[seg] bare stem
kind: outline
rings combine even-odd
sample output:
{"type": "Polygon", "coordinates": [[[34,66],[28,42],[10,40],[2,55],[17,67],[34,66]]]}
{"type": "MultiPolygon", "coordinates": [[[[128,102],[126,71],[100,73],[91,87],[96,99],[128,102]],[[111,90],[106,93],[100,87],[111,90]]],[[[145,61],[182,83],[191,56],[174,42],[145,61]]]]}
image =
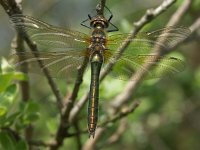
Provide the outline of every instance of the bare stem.
{"type": "Polygon", "coordinates": [[[104,7],[105,7],[106,0],[100,0],[100,3],[96,6],[96,10],[98,15],[103,15],[104,11],[104,7]]]}
{"type": "Polygon", "coordinates": [[[123,118],[132,113],[136,110],[137,107],[139,107],[140,103],[139,101],[134,101],[132,105],[127,109],[126,110],[119,113],[117,115],[110,119],[108,119],[104,122],[99,125],[100,127],[104,127],[110,123],[113,123],[121,119],[122,118],[123,118]]]}

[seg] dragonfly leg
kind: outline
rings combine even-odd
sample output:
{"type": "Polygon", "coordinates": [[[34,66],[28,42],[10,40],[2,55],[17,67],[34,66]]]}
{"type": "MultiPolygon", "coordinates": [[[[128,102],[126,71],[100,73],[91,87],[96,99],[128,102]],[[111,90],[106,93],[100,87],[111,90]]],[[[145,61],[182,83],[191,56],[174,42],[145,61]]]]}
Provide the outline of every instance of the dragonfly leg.
{"type": "Polygon", "coordinates": [[[88,18],[85,20],[81,22],[81,25],[87,28],[91,29],[92,28],[84,23],[87,22],[93,18],[89,15],[91,14],[88,14],[88,18]]]}
{"type": "Polygon", "coordinates": [[[113,15],[109,8],[106,6],[105,7],[108,11],[110,14],[110,16],[108,20],[109,24],[113,27],[115,28],[107,30],[107,32],[111,32],[118,31],[119,30],[117,26],[116,26],[112,23],[111,22],[112,17],[113,19],[113,15]]]}
{"type": "Polygon", "coordinates": [[[107,30],[107,32],[110,32],[119,31],[118,27],[113,24],[114,23],[109,22],[109,24],[113,26],[115,28],[107,30]]]}

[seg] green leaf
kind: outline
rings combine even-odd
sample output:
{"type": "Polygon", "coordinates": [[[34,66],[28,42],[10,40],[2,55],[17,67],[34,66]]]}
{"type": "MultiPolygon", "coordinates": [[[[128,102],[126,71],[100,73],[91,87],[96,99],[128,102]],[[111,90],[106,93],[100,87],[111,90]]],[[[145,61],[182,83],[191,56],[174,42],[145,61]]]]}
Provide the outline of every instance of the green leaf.
{"type": "Polygon", "coordinates": [[[16,150],[15,147],[15,143],[11,137],[5,132],[0,132],[0,143],[3,149],[1,150],[16,150]]]}
{"type": "Polygon", "coordinates": [[[0,128],[5,126],[4,125],[4,124],[6,120],[6,116],[4,115],[5,116],[1,116],[0,119],[0,128]]]}
{"type": "Polygon", "coordinates": [[[0,106],[0,117],[5,115],[7,112],[7,108],[3,106],[0,106]]]}
{"type": "Polygon", "coordinates": [[[39,110],[39,104],[33,101],[28,101],[28,102],[25,108],[25,113],[27,113],[38,112],[39,110]]]}
{"type": "Polygon", "coordinates": [[[39,116],[40,116],[39,111],[39,104],[35,102],[30,100],[31,101],[29,101],[26,103],[22,103],[20,104],[21,116],[20,116],[18,124],[16,124],[18,128],[23,128],[33,122],[37,120],[38,120],[39,116]]]}
{"type": "Polygon", "coordinates": [[[24,74],[19,72],[14,72],[12,73],[0,74],[0,84],[1,82],[0,87],[0,93],[4,91],[5,91],[6,88],[11,84],[13,80],[18,80],[23,81],[28,79],[27,75],[24,74]]]}
{"type": "Polygon", "coordinates": [[[17,112],[7,117],[4,121],[4,128],[6,126],[7,127],[12,126],[10,125],[14,125],[13,124],[18,118],[21,114],[20,112],[17,112]]]}
{"type": "Polygon", "coordinates": [[[13,75],[13,80],[25,81],[29,79],[28,78],[27,74],[25,74],[21,72],[15,72],[13,75]]]}
{"type": "Polygon", "coordinates": [[[10,83],[12,80],[13,74],[0,74],[0,84],[1,82],[0,87],[0,93],[6,89],[10,84],[10,83]]]}
{"type": "Polygon", "coordinates": [[[25,141],[19,141],[16,146],[16,150],[28,150],[28,147],[25,141]]]}
{"type": "Polygon", "coordinates": [[[39,119],[40,114],[38,113],[31,113],[29,114],[24,116],[24,123],[26,124],[30,124],[30,123],[35,121],[39,119]]]}
{"type": "Polygon", "coordinates": [[[1,93],[0,94],[0,104],[3,106],[8,107],[13,103],[14,99],[14,97],[15,97],[17,93],[16,94],[17,90],[17,86],[14,84],[11,85],[7,88],[5,92],[1,93]]]}

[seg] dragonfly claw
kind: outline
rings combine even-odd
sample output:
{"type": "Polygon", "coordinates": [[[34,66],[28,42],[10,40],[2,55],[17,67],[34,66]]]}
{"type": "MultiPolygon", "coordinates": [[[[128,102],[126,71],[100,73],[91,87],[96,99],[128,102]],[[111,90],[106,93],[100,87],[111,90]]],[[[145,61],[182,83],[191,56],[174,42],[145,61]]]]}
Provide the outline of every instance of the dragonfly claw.
{"type": "Polygon", "coordinates": [[[94,140],[95,134],[95,130],[93,131],[89,131],[89,139],[91,136],[94,140]]]}

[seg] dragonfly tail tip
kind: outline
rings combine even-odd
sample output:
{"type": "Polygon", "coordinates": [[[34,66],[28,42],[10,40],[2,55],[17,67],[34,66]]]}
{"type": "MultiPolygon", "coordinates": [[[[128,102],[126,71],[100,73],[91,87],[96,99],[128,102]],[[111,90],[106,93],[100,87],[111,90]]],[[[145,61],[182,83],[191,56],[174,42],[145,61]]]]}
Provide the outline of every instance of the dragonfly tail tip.
{"type": "Polygon", "coordinates": [[[90,132],[89,135],[89,139],[91,136],[94,140],[95,135],[95,132],[90,132]]]}

